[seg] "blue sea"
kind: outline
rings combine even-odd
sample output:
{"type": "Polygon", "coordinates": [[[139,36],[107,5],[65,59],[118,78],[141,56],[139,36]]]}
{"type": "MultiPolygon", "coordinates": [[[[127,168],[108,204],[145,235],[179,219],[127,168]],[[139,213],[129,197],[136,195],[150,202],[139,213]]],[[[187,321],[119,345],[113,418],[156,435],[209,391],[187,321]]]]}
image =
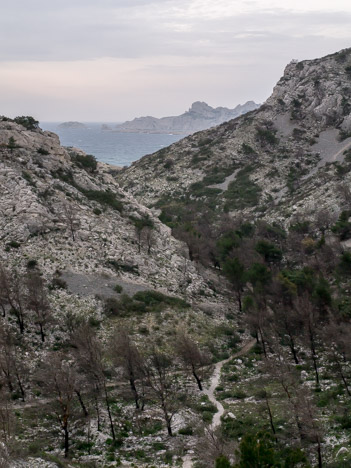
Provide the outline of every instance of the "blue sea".
{"type": "MultiPolygon", "coordinates": [[[[139,159],[144,155],[153,153],[163,148],[168,146],[184,137],[184,135],[160,134],[132,133],[120,133],[106,130],[102,130],[103,122],[97,123],[85,123],[86,128],[60,128],[59,123],[51,122],[41,122],[40,127],[44,130],[52,131],[58,135],[63,146],[73,146],[81,149],[87,153],[95,156],[97,160],[119,166],[128,166],[134,161],[139,159]]],[[[117,124],[107,123],[111,129],[117,124]]]]}

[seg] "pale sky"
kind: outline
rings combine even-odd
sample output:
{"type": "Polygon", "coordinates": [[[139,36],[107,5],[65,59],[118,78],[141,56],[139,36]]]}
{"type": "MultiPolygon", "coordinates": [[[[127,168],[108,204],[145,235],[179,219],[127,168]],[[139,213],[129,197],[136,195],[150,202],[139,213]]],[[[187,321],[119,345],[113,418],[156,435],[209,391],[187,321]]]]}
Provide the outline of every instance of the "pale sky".
{"type": "Polygon", "coordinates": [[[121,121],[144,115],[162,116],[182,114],[196,100],[205,101],[212,106],[233,107],[248,100],[263,102],[269,95],[283,72],[285,65],[293,59],[303,60],[320,57],[351,46],[351,0],[10,0],[0,0],[0,116],[32,115],[40,121],[121,121]]]}

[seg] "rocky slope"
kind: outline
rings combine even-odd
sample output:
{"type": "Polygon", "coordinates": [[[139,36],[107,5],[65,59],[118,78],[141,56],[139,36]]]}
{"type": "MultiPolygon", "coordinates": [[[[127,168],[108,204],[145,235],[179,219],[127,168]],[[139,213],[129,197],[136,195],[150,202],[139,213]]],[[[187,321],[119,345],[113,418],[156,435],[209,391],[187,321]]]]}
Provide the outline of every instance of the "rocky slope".
{"type": "Polygon", "coordinates": [[[217,212],[242,213],[255,219],[264,217],[286,223],[298,212],[300,216],[311,216],[317,208],[338,212],[341,204],[340,185],[349,184],[350,180],[347,152],[351,146],[351,48],[320,59],[290,63],[274,89],[272,96],[258,109],[212,129],[194,134],[151,156],[146,156],[118,175],[118,179],[124,188],[144,204],[165,210],[168,216],[174,216],[170,205],[182,205],[186,199],[191,205],[213,207],[217,212]]]}
{"type": "Polygon", "coordinates": [[[234,109],[230,109],[223,107],[213,108],[204,102],[197,101],[193,103],[188,111],[179,116],[165,117],[159,119],[151,116],[135,118],[134,120],[123,123],[116,126],[115,130],[121,132],[156,133],[169,133],[186,135],[215,126],[255,109],[259,106],[251,100],[242,105],[238,105],[234,109]]]}
{"type": "Polygon", "coordinates": [[[127,280],[154,288],[164,288],[175,293],[185,289],[194,291],[203,287],[203,282],[192,265],[183,257],[184,247],[172,237],[169,229],[152,216],[151,212],[123,191],[115,180],[109,167],[102,163],[96,163],[79,150],[69,151],[61,147],[57,135],[37,129],[29,131],[25,127],[9,121],[0,121],[0,217],[1,245],[7,248],[1,250],[1,261],[5,263],[21,263],[27,259],[36,259],[50,277],[57,270],[64,271],[69,270],[99,275],[120,275],[127,280]],[[137,220],[150,219],[152,227],[148,239],[143,231],[139,237],[136,227],[137,220]]]}

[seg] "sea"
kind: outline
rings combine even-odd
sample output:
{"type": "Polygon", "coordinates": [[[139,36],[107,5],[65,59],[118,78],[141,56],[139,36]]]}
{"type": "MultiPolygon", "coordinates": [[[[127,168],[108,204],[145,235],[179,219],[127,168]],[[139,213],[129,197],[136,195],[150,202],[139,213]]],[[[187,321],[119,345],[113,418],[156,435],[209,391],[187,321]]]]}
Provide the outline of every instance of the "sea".
{"type": "Polygon", "coordinates": [[[160,134],[136,133],[124,133],[102,129],[104,124],[112,129],[118,123],[106,123],[102,122],[92,123],[84,123],[85,128],[65,128],[59,127],[59,122],[40,122],[40,127],[44,130],[52,131],[58,135],[63,146],[71,146],[79,148],[88,154],[94,155],[97,160],[117,166],[129,166],[133,162],[139,159],[146,154],[151,154],[183,138],[186,135],[160,134]]]}

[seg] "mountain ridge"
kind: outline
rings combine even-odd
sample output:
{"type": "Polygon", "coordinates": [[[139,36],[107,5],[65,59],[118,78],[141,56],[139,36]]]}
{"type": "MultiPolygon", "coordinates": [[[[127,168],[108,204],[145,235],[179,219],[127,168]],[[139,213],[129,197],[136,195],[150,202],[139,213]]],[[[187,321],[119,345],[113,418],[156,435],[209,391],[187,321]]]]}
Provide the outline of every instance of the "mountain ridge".
{"type": "Polygon", "coordinates": [[[188,111],[178,116],[174,116],[159,118],[151,117],[153,116],[138,117],[130,121],[125,122],[114,127],[114,131],[125,132],[159,133],[190,134],[214,126],[243,114],[256,108],[259,106],[251,100],[242,105],[238,105],[233,109],[222,107],[213,108],[204,102],[196,101],[192,105],[188,111]]]}

